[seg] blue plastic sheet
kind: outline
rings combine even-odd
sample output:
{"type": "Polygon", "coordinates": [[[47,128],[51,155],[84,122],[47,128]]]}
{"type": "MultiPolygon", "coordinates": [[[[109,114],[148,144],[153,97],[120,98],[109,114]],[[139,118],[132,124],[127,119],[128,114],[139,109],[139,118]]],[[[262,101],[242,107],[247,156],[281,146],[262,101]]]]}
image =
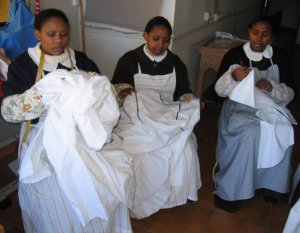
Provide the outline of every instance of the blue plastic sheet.
{"type": "Polygon", "coordinates": [[[4,26],[0,27],[0,47],[4,48],[7,56],[12,60],[24,52],[30,47],[34,47],[38,42],[34,36],[34,26],[33,28],[34,17],[33,15],[26,5],[23,0],[10,0],[9,16],[9,20],[4,26]]]}

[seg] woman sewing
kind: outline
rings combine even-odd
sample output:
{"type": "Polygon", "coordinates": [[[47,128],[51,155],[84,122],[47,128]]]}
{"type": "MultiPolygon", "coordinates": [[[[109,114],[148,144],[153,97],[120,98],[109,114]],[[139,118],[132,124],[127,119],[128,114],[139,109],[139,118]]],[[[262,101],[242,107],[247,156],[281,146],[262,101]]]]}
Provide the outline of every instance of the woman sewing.
{"type": "Polygon", "coordinates": [[[293,99],[294,95],[293,86],[293,77],[288,59],[283,50],[270,44],[272,33],[272,23],[267,17],[261,17],[252,21],[248,28],[249,42],[230,50],[224,57],[219,70],[215,90],[220,97],[229,97],[224,103],[221,111],[218,128],[218,137],[216,153],[216,157],[219,170],[215,175],[215,205],[229,212],[233,212],[239,209],[242,200],[251,199],[257,192],[262,192],[265,201],[275,203],[281,196],[289,191],[290,165],[293,141],[293,129],[291,124],[296,123],[286,107],[293,99]]]}

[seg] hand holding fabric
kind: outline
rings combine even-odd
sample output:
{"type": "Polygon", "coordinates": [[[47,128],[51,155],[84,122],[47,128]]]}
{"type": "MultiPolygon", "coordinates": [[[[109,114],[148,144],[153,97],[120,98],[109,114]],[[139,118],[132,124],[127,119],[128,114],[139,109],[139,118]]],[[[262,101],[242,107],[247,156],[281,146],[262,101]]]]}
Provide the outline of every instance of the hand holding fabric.
{"type": "Polygon", "coordinates": [[[241,66],[237,68],[232,72],[232,76],[235,80],[236,81],[241,81],[248,76],[248,75],[251,70],[249,67],[241,66]]]}
{"type": "Polygon", "coordinates": [[[133,86],[129,84],[125,83],[119,83],[121,84],[116,84],[114,85],[116,92],[116,98],[119,105],[120,106],[122,106],[124,102],[125,98],[133,92],[135,92],[135,90],[133,86]]]}
{"type": "Polygon", "coordinates": [[[261,79],[257,81],[255,85],[257,87],[262,90],[267,90],[265,91],[271,92],[273,88],[272,84],[266,79],[261,79]]]}
{"type": "Polygon", "coordinates": [[[130,93],[134,92],[134,88],[130,88],[132,87],[128,88],[127,88],[120,91],[119,94],[118,93],[120,99],[125,99],[127,95],[132,94],[130,93]]]}
{"type": "Polygon", "coordinates": [[[183,95],[178,99],[181,100],[187,103],[191,102],[193,99],[193,94],[191,93],[187,93],[183,95]]]}

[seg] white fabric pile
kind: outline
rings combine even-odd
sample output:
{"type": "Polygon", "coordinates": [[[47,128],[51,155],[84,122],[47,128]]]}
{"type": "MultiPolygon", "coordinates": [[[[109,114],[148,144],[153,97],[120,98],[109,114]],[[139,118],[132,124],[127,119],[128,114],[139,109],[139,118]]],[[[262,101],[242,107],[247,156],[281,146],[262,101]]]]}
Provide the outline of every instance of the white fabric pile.
{"type": "Polygon", "coordinates": [[[54,171],[60,187],[70,203],[80,222],[84,225],[94,218],[99,217],[103,219],[109,219],[113,209],[107,208],[102,204],[113,197],[130,208],[133,202],[134,182],[131,158],[124,152],[110,144],[112,131],[119,118],[119,108],[114,96],[110,82],[106,77],[95,74],[91,75],[82,71],[76,71],[56,70],[46,76],[35,85],[42,97],[43,102],[47,110],[47,115],[42,125],[39,129],[21,161],[20,180],[25,183],[36,182],[50,175],[54,171]],[[110,192],[109,196],[104,195],[99,188],[99,183],[110,192]],[[39,148],[40,143],[44,146],[39,148]]]}

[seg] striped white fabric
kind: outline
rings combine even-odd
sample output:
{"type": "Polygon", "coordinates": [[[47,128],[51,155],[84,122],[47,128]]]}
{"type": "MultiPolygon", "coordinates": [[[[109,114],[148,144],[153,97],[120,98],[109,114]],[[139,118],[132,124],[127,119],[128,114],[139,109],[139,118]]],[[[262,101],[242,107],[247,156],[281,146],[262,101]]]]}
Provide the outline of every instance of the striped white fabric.
{"type": "MultiPolygon", "coordinates": [[[[107,199],[106,206],[111,209],[113,213],[107,221],[99,218],[92,219],[87,225],[83,227],[78,220],[71,208],[69,204],[58,185],[55,175],[53,175],[39,182],[30,184],[19,183],[19,199],[22,212],[23,222],[26,233],[104,233],[131,233],[132,231],[127,207],[123,204],[114,200],[114,198],[107,199]]],[[[104,192],[108,193],[104,187],[101,187],[104,192]]]]}

